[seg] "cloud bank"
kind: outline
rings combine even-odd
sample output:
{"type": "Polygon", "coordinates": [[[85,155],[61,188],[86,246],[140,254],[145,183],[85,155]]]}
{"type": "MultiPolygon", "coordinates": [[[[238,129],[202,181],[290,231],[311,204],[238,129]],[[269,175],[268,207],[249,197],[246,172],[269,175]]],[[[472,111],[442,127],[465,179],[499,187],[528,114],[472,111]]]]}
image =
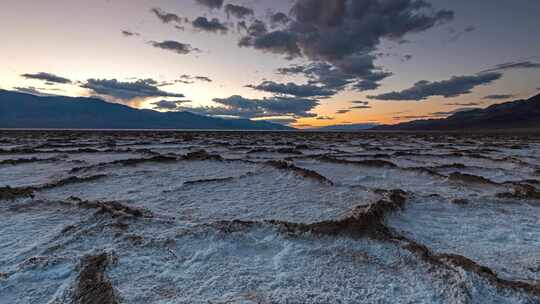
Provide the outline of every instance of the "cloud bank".
{"type": "Polygon", "coordinates": [[[183,98],[184,94],[172,93],[160,90],[157,86],[159,83],[151,79],[139,80],[132,82],[122,82],[115,79],[88,79],[86,83],[81,86],[96,94],[101,95],[109,96],[120,100],[127,101],[139,98],[164,97],[170,97],[183,98]]]}
{"type": "Polygon", "coordinates": [[[180,110],[187,111],[199,114],[215,116],[226,116],[248,118],[254,118],[277,117],[289,116],[295,118],[315,117],[318,116],[310,112],[319,104],[317,100],[305,98],[276,97],[261,99],[249,99],[236,95],[226,98],[216,98],[213,101],[221,106],[215,107],[185,107],[180,110]]]}
{"type": "Polygon", "coordinates": [[[396,91],[377,95],[367,96],[371,99],[382,100],[409,101],[420,101],[435,96],[442,96],[446,98],[455,97],[470,93],[472,89],[478,86],[487,85],[492,83],[502,77],[501,73],[492,72],[469,76],[454,76],[448,80],[431,82],[432,81],[423,80],[416,83],[411,87],[402,91],[396,91]]]}

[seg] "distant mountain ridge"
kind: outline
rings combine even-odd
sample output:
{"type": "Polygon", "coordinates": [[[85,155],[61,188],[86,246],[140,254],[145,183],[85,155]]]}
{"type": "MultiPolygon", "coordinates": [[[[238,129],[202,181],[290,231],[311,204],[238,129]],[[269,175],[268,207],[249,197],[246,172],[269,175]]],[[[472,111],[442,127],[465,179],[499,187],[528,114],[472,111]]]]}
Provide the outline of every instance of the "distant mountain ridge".
{"type": "Polygon", "coordinates": [[[10,91],[0,90],[0,128],[31,128],[86,129],[204,129],[227,130],[295,130],[289,127],[264,121],[253,121],[245,119],[225,119],[209,117],[186,112],[168,112],[164,113],[151,110],[140,110],[123,105],[106,102],[100,99],[92,98],[56,96],[37,96],[29,94],[10,91]]]}
{"type": "Polygon", "coordinates": [[[493,105],[484,109],[476,109],[456,113],[444,119],[439,119],[419,120],[393,125],[387,125],[376,127],[372,130],[412,130],[416,131],[425,130],[479,130],[512,129],[540,128],[540,94],[525,100],[520,100],[493,105]]]}
{"type": "Polygon", "coordinates": [[[366,123],[362,124],[349,124],[337,125],[333,125],[322,127],[308,129],[308,130],[313,131],[339,131],[352,132],[357,131],[368,130],[378,126],[378,124],[366,123]]]}

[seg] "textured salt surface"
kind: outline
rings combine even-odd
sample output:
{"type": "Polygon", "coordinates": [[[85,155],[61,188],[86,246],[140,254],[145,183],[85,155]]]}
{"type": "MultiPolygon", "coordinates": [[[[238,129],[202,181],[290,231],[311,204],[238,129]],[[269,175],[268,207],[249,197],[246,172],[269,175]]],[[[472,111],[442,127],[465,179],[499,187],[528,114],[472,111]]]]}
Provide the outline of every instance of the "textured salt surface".
{"type": "Polygon", "coordinates": [[[419,197],[408,204],[406,211],[388,218],[388,223],[391,227],[404,233],[416,241],[426,245],[436,251],[463,255],[494,270],[505,279],[539,281],[540,277],[539,267],[540,263],[540,213],[537,207],[524,203],[513,203],[503,199],[494,199],[484,198],[471,200],[468,205],[456,205],[446,200],[426,197],[419,197]]]}
{"type": "Polygon", "coordinates": [[[377,134],[303,133],[178,133],[174,132],[108,133],[47,132],[43,133],[0,133],[0,193],[0,303],[75,303],[83,298],[106,303],[540,303],[540,194],[540,137],[533,136],[377,134]],[[406,192],[403,204],[389,208],[388,190],[400,189],[406,192]],[[444,262],[449,255],[454,255],[454,263],[444,262]]]}

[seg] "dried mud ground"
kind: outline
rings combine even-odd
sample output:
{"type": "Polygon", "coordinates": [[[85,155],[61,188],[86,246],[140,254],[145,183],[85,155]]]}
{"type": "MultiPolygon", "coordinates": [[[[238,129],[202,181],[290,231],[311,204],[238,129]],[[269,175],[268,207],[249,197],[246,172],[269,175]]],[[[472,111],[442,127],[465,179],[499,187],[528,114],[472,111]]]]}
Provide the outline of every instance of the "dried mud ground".
{"type": "Polygon", "coordinates": [[[43,132],[0,132],[0,303],[382,303],[540,303],[540,137],[536,135],[453,134],[327,133],[43,132]]]}

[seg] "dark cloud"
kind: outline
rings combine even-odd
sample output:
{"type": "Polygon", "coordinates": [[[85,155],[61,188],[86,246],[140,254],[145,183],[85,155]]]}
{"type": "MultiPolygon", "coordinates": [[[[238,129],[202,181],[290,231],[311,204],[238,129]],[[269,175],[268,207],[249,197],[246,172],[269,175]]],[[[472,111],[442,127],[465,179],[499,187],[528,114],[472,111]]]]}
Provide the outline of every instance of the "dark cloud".
{"type": "Polygon", "coordinates": [[[168,41],[164,41],[160,42],[152,41],[150,42],[152,46],[162,49],[167,50],[183,55],[188,54],[192,52],[200,52],[200,50],[196,48],[193,48],[190,44],[186,44],[175,41],[169,40],[168,41]]]}
{"type": "Polygon", "coordinates": [[[55,75],[50,73],[40,72],[41,73],[29,74],[22,74],[21,77],[23,77],[27,79],[31,79],[36,80],[45,81],[49,83],[69,84],[73,82],[69,79],[55,75]]]}
{"type": "Polygon", "coordinates": [[[244,47],[250,47],[270,53],[280,54],[284,54],[290,59],[301,56],[301,51],[297,43],[297,38],[293,33],[285,31],[274,31],[269,33],[265,33],[258,35],[245,36],[239,41],[239,46],[244,47]]]}
{"type": "Polygon", "coordinates": [[[350,103],[354,104],[366,106],[369,105],[369,101],[353,101],[350,103]]]}
{"type": "Polygon", "coordinates": [[[472,76],[455,76],[448,80],[433,82],[425,80],[420,81],[414,84],[412,87],[399,92],[393,92],[367,97],[371,99],[384,100],[411,100],[418,101],[426,99],[433,96],[442,96],[446,98],[459,96],[470,93],[472,89],[478,86],[491,84],[493,82],[501,78],[503,74],[497,73],[485,73],[472,76]]]}
{"type": "Polygon", "coordinates": [[[210,77],[202,76],[195,76],[195,79],[200,81],[207,82],[212,82],[212,79],[208,78],[210,77]]]}
{"type": "Polygon", "coordinates": [[[177,82],[175,81],[162,81],[155,84],[158,87],[172,86],[173,85],[177,82]]]}
{"type": "Polygon", "coordinates": [[[216,98],[213,101],[221,105],[218,107],[209,107],[183,108],[183,110],[205,115],[218,116],[231,116],[245,118],[278,117],[289,116],[294,118],[307,117],[316,117],[316,114],[310,113],[319,103],[318,101],[313,99],[297,98],[277,97],[261,99],[249,99],[235,95],[225,99],[216,98]]]}
{"type": "Polygon", "coordinates": [[[362,92],[363,91],[372,90],[376,89],[380,87],[380,81],[392,75],[392,73],[388,72],[376,72],[372,70],[369,74],[364,76],[362,80],[358,81],[353,87],[357,90],[362,92]]]}
{"type": "Polygon", "coordinates": [[[179,109],[181,105],[181,104],[186,103],[191,101],[187,100],[181,100],[173,101],[165,100],[161,100],[156,102],[151,103],[154,107],[154,109],[163,110],[173,111],[179,109]]]}
{"type": "Polygon", "coordinates": [[[193,84],[194,82],[194,81],[179,79],[181,80],[177,80],[174,82],[178,83],[187,84],[193,84]]]}
{"type": "Polygon", "coordinates": [[[372,107],[368,105],[361,105],[357,106],[353,106],[350,108],[351,110],[356,109],[371,109],[372,107]]]}
{"type": "Polygon", "coordinates": [[[470,107],[479,106],[483,104],[481,103],[474,102],[471,102],[467,103],[447,103],[443,105],[449,106],[453,106],[470,107]]]}
{"type": "Polygon", "coordinates": [[[295,124],[294,127],[299,128],[309,128],[313,127],[313,125],[307,124],[295,124]]]}
{"type": "Polygon", "coordinates": [[[197,3],[203,6],[205,6],[212,9],[219,9],[223,6],[224,0],[195,0],[196,2],[197,3]]]}
{"type": "Polygon", "coordinates": [[[432,116],[428,115],[410,115],[408,116],[394,116],[393,119],[396,120],[402,121],[403,120],[415,120],[428,119],[433,118],[432,116]]]}
{"type": "Polygon", "coordinates": [[[344,110],[340,110],[336,111],[336,114],[346,114],[352,111],[349,109],[342,109],[344,110]]]}
{"type": "Polygon", "coordinates": [[[290,19],[287,15],[281,12],[276,12],[270,16],[270,21],[273,26],[282,25],[286,25],[289,23],[290,19]]]}
{"type": "Polygon", "coordinates": [[[229,19],[231,15],[237,18],[242,19],[246,17],[252,15],[250,16],[254,15],[254,13],[253,9],[238,5],[228,4],[224,7],[227,15],[229,19]]]}
{"type": "Polygon", "coordinates": [[[278,69],[278,73],[285,75],[303,74],[305,77],[309,78],[312,84],[321,84],[327,88],[339,91],[352,84],[352,88],[358,91],[363,91],[376,89],[380,86],[379,81],[392,75],[393,73],[382,71],[374,65],[374,55],[357,56],[346,61],[338,62],[339,66],[337,67],[331,64],[319,62],[310,64],[305,66],[301,66],[295,65],[285,68],[278,69]]]}
{"type": "Polygon", "coordinates": [[[317,100],[311,99],[277,97],[262,99],[246,99],[240,96],[234,96],[224,99],[215,99],[212,101],[229,107],[245,109],[255,109],[262,110],[266,116],[291,115],[301,117],[310,117],[313,115],[306,113],[314,109],[319,104],[317,100]]]}
{"type": "Polygon", "coordinates": [[[14,87],[13,89],[18,92],[23,93],[39,96],[55,96],[55,94],[51,94],[42,92],[43,88],[38,88],[31,86],[27,86],[29,87],[14,87]]]}
{"type": "Polygon", "coordinates": [[[488,72],[502,71],[516,69],[539,69],[540,67],[540,63],[537,63],[529,61],[520,61],[518,62],[509,62],[497,65],[494,67],[490,69],[483,71],[483,73],[488,72]]]}
{"type": "Polygon", "coordinates": [[[497,100],[510,99],[515,97],[515,95],[505,94],[494,94],[492,95],[488,95],[484,97],[483,98],[483,99],[488,100],[497,100]]]}
{"type": "Polygon", "coordinates": [[[29,87],[14,87],[13,89],[18,92],[22,93],[33,94],[31,95],[36,95],[40,96],[42,93],[36,88],[31,86],[29,87]]]}
{"type": "Polygon", "coordinates": [[[192,84],[195,82],[192,80],[192,76],[184,74],[180,76],[180,79],[176,80],[175,79],[175,83],[192,84]]]}
{"type": "Polygon", "coordinates": [[[278,94],[289,95],[299,97],[326,97],[334,95],[336,92],[323,87],[308,84],[306,85],[298,85],[294,83],[290,82],[286,84],[278,83],[271,81],[265,81],[260,84],[256,86],[252,85],[248,85],[247,87],[257,90],[271,93],[278,94]]]}
{"type": "Polygon", "coordinates": [[[278,74],[285,75],[290,75],[303,74],[306,69],[306,67],[301,65],[293,65],[289,67],[279,68],[278,69],[278,74]]]}
{"type": "Polygon", "coordinates": [[[81,86],[94,92],[93,93],[112,97],[116,99],[125,100],[132,100],[138,98],[163,97],[172,97],[181,98],[185,96],[183,94],[171,93],[160,90],[157,86],[158,82],[152,79],[138,80],[131,82],[121,82],[115,79],[88,79],[86,83],[81,86]]]}
{"type": "Polygon", "coordinates": [[[156,17],[162,21],[162,22],[168,24],[166,23],[175,22],[181,24],[184,20],[183,18],[175,14],[171,13],[164,12],[164,11],[158,8],[155,8],[151,9],[151,12],[154,13],[156,17]]]}
{"type": "Polygon", "coordinates": [[[373,56],[369,55],[365,55],[350,61],[344,62],[338,67],[327,63],[314,63],[304,66],[295,65],[285,68],[278,69],[278,73],[285,75],[289,75],[302,74],[309,79],[311,84],[318,84],[323,86],[327,89],[336,91],[337,92],[352,84],[352,88],[358,91],[363,91],[375,89],[379,87],[379,81],[393,74],[378,70],[379,68],[373,65],[373,56]],[[361,79],[357,78],[361,75],[361,79]]]}
{"type": "MultiPolygon", "coordinates": [[[[267,33],[267,27],[265,23],[262,21],[260,20],[256,20],[252,22],[248,28],[247,26],[247,33],[251,36],[256,36],[254,37],[260,36],[266,33],[267,33]]],[[[249,38],[251,37],[246,37],[249,38]]]]}
{"type": "Polygon", "coordinates": [[[222,23],[217,19],[215,18],[211,20],[210,20],[205,17],[197,17],[192,23],[193,27],[196,29],[203,31],[215,33],[220,32],[220,33],[224,33],[228,31],[228,30],[227,26],[222,23]]]}
{"type": "Polygon", "coordinates": [[[185,75],[181,75],[179,80],[177,80],[174,82],[186,84],[191,84],[195,83],[195,79],[197,81],[208,82],[212,82],[214,81],[210,78],[205,76],[194,76],[183,74],[185,75]]]}
{"type": "Polygon", "coordinates": [[[334,118],[330,116],[319,116],[315,119],[320,120],[333,120],[334,118]]]}
{"type": "Polygon", "coordinates": [[[359,90],[370,90],[378,87],[378,82],[392,74],[380,71],[374,64],[375,56],[368,55],[375,51],[381,40],[386,39],[398,41],[403,40],[405,35],[424,31],[439,24],[452,20],[454,15],[452,11],[433,9],[428,2],[416,0],[395,0],[389,1],[367,0],[296,0],[291,11],[291,21],[287,28],[256,35],[249,35],[241,39],[240,45],[265,51],[285,55],[288,59],[303,56],[314,62],[328,63],[339,70],[344,74],[342,78],[356,83],[355,88],[359,90]]]}
{"type": "Polygon", "coordinates": [[[402,59],[402,62],[410,61],[413,57],[412,55],[406,54],[408,55],[404,55],[402,59]]]}
{"type": "MultiPolygon", "coordinates": [[[[342,89],[346,86],[351,83],[355,80],[355,76],[348,74],[337,68],[329,64],[325,63],[315,63],[304,67],[303,71],[301,73],[311,81],[311,83],[319,83],[325,86],[330,89],[338,90],[342,89]]],[[[289,72],[293,72],[296,68],[293,67],[289,72]]]]}
{"type": "Polygon", "coordinates": [[[289,125],[297,122],[298,120],[295,118],[265,118],[262,120],[269,122],[281,124],[285,125],[289,125]]]}
{"type": "Polygon", "coordinates": [[[128,37],[136,36],[140,36],[140,34],[138,33],[126,30],[122,30],[121,32],[123,36],[128,37]]]}
{"type": "Polygon", "coordinates": [[[177,110],[181,111],[185,111],[197,114],[209,116],[233,117],[244,118],[250,119],[251,118],[263,117],[264,115],[259,111],[233,108],[229,107],[220,107],[200,106],[198,107],[182,107],[177,110]]]}
{"type": "Polygon", "coordinates": [[[237,30],[238,32],[242,32],[243,31],[247,33],[248,29],[247,25],[245,21],[241,21],[237,22],[237,30]]]}

